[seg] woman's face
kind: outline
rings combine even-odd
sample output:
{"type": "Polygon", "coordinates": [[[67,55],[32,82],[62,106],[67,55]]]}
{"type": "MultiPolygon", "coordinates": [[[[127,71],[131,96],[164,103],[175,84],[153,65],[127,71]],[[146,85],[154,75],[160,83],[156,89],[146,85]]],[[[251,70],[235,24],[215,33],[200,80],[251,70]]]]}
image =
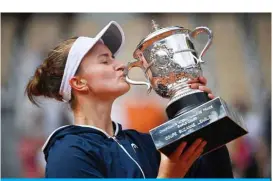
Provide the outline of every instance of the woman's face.
{"type": "Polygon", "coordinates": [[[88,88],[92,91],[93,95],[108,99],[109,98],[115,98],[125,93],[129,90],[130,86],[125,80],[124,74],[124,64],[114,58],[110,50],[102,42],[98,42],[87,54],[81,62],[80,67],[79,73],[80,77],[86,80],[88,88]]]}

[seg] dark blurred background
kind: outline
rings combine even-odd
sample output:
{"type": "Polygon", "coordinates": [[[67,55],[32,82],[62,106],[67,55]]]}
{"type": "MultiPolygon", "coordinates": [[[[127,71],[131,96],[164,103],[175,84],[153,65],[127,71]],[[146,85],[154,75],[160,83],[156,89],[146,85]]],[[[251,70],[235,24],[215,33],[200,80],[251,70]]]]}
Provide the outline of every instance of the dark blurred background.
{"type": "MultiPolygon", "coordinates": [[[[1,145],[1,173],[2,177],[43,177],[45,163],[41,149],[42,145],[51,132],[58,127],[70,123],[72,118],[71,113],[67,105],[55,101],[43,99],[39,100],[43,103],[41,109],[31,105],[24,93],[25,86],[28,80],[33,74],[37,66],[42,62],[48,51],[61,41],[73,36],[93,36],[112,19],[116,21],[124,28],[126,39],[124,49],[117,58],[126,63],[133,60],[132,54],[138,43],[152,31],[151,20],[153,19],[162,27],[177,25],[192,29],[198,26],[206,26],[213,30],[214,36],[213,44],[203,59],[207,62],[203,67],[205,77],[208,79],[208,85],[213,91],[215,95],[220,96],[236,109],[243,117],[250,134],[229,143],[228,148],[230,152],[235,177],[270,177],[271,173],[271,32],[271,13],[249,14],[203,14],[165,13],[151,14],[119,13],[69,14],[5,14],[1,13],[1,20],[1,145]]],[[[145,132],[166,120],[165,108],[168,101],[160,97],[153,92],[148,96],[145,91],[145,87],[132,86],[130,92],[118,99],[113,106],[112,120],[122,123],[124,128],[132,128],[145,132]]],[[[132,71],[132,77],[139,80],[144,79],[144,73],[138,69],[132,71]]],[[[203,47],[206,41],[206,36],[200,36],[197,47],[203,47]]]]}

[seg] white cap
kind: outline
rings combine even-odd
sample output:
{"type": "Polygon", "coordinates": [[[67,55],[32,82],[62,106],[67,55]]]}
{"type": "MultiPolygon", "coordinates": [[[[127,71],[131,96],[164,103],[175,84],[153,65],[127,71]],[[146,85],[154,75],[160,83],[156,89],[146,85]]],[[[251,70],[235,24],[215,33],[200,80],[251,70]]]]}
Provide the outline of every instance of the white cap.
{"type": "Polygon", "coordinates": [[[89,51],[98,41],[102,40],[103,43],[109,48],[113,55],[115,55],[119,52],[121,48],[124,43],[125,38],[124,33],[122,29],[118,23],[114,21],[112,21],[102,29],[94,38],[84,37],[79,37],[73,44],[69,52],[61,84],[59,91],[59,94],[63,96],[63,100],[68,102],[71,98],[71,87],[69,83],[70,79],[73,78],[81,62],[84,57],[89,51]]]}

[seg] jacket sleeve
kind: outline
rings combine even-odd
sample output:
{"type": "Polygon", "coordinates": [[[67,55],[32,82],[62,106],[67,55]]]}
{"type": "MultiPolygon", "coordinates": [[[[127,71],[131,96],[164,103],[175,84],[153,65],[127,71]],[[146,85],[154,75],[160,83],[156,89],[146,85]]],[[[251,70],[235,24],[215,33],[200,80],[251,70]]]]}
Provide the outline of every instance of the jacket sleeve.
{"type": "Polygon", "coordinates": [[[230,158],[228,150],[226,146],[224,146],[203,156],[196,161],[188,172],[186,177],[201,178],[233,178],[233,174],[232,169],[230,158]]]}
{"type": "Polygon", "coordinates": [[[89,154],[91,153],[86,153],[82,148],[74,145],[74,146],[70,145],[70,146],[66,145],[65,147],[58,147],[51,150],[47,160],[46,170],[45,177],[50,178],[100,178],[104,177],[101,171],[102,169],[100,165],[101,162],[98,161],[95,155],[89,154]]]}

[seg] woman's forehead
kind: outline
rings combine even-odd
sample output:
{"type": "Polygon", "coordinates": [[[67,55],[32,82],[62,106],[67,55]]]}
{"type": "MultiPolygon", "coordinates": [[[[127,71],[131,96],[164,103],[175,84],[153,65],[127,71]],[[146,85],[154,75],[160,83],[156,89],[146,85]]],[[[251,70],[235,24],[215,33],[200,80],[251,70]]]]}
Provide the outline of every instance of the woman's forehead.
{"type": "Polygon", "coordinates": [[[81,63],[81,65],[86,64],[84,65],[89,64],[96,63],[95,59],[96,60],[100,55],[107,53],[111,53],[111,51],[109,50],[107,46],[106,46],[101,42],[99,42],[95,44],[91,50],[90,48],[90,50],[84,57],[81,63]]]}
{"type": "Polygon", "coordinates": [[[89,51],[87,55],[90,55],[97,56],[101,54],[111,52],[108,47],[101,42],[99,41],[100,42],[96,43],[94,47],[89,51]]]}

